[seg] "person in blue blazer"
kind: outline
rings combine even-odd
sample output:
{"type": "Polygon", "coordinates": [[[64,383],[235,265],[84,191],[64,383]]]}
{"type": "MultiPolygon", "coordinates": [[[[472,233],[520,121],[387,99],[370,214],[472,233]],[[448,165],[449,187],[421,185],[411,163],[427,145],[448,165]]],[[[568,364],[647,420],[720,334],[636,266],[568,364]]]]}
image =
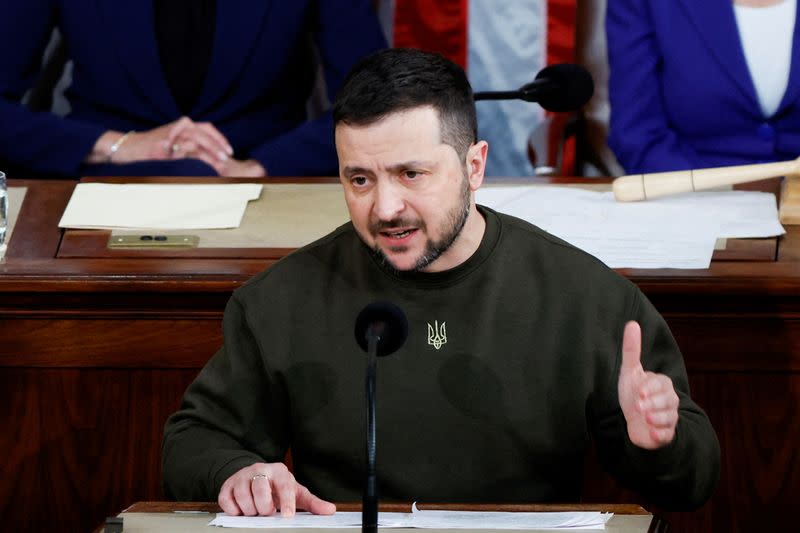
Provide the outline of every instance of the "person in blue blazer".
{"type": "Polygon", "coordinates": [[[0,161],[19,170],[15,176],[152,175],[218,175],[237,176],[338,174],[330,113],[307,121],[306,103],[314,85],[317,60],[322,66],[328,99],[332,101],[347,71],[362,57],[387,45],[370,0],[169,0],[30,0],[0,4],[0,161]],[[44,50],[54,27],[59,28],[73,64],[72,83],[66,94],[72,110],[66,117],[28,110],[19,101],[34,82],[44,50]]]}
{"type": "Polygon", "coordinates": [[[800,35],[796,26],[796,0],[614,0],[607,3],[606,25],[610,72],[609,93],[611,108],[609,144],[627,173],[666,171],[788,160],[800,156],[800,35]]]}

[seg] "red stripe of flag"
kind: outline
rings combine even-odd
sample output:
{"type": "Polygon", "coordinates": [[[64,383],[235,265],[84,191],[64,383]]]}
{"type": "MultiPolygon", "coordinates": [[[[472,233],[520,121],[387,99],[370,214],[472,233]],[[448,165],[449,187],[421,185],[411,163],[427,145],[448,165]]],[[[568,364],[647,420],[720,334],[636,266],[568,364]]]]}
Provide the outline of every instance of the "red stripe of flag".
{"type": "MultiPolygon", "coordinates": [[[[576,0],[547,0],[547,65],[566,62],[573,63],[577,60],[575,47],[576,37],[576,0]]],[[[550,163],[555,162],[557,150],[561,142],[566,120],[569,115],[549,113],[551,124],[548,142],[549,150],[548,159],[550,163]]],[[[574,137],[570,137],[563,147],[561,166],[557,171],[562,174],[572,174],[575,166],[575,146],[574,137]]]]}
{"type": "Polygon", "coordinates": [[[428,51],[438,52],[466,69],[467,65],[467,38],[468,0],[439,0],[435,2],[428,0],[396,0],[394,16],[394,46],[417,48],[428,51]]]}
{"type": "Polygon", "coordinates": [[[547,64],[570,62],[575,62],[575,56],[576,0],[547,0],[547,64]]]}

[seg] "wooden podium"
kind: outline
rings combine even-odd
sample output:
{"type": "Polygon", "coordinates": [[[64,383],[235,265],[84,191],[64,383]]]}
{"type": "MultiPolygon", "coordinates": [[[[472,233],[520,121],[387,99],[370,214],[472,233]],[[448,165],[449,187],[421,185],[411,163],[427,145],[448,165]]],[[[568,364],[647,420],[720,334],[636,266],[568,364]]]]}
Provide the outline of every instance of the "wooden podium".
{"type": "MultiPolygon", "coordinates": [[[[654,533],[668,530],[667,524],[637,505],[614,504],[594,505],[517,504],[513,505],[481,504],[418,504],[419,510],[533,512],[595,511],[615,513],[604,530],[609,533],[654,533]]],[[[207,524],[220,509],[216,503],[157,502],[137,502],[118,515],[123,521],[124,531],[132,531],[138,533],[183,533],[208,530],[207,524]]],[[[411,504],[383,503],[380,507],[380,512],[411,512],[411,504]]],[[[399,533],[407,533],[413,531],[419,533],[451,533],[455,530],[427,529],[393,529],[399,533]]],[[[337,503],[337,511],[360,511],[360,504],[337,503]]],[[[349,529],[319,529],[328,532],[345,531],[349,533],[362,531],[356,528],[349,529]]],[[[253,529],[225,528],[224,531],[238,532],[253,531],[253,529]]],[[[526,529],[521,531],[533,533],[553,530],[526,529]]],[[[471,531],[481,532],[480,523],[471,531]]],[[[293,529],[280,529],[281,533],[289,533],[293,529]]],[[[94,533],[103,533],[103,528],[99,527],[94,533]]]]}
{"type": "MultiPolygon", "coordinates": [[[[221,343],[221,317],[230,293],[253,275],[270,266],[288,250],[229,251],[229,256],[164,256],[130,253],[106,254],[108,232],[62,231],[57,226],[75,183],[64,181],[11,180],[8,186],[27,188],[5,261],[0,262],[0,399],[4,431],[0,436],[0,454],[4,458],[0,483],[0,513],[6,530],[90,531],[108,515],[135,501],[161,500],[160,447],[164,421],[177,408],[184,390],[221,343]]],[[[619,272],[638,285],[664,316],[684,354],[693,398],[707,411],[722,444],[722,478],[713,499],[696,513],[665,513],[673,529],[686,532],[792,530],[800,480],[800,462],[796,461],[800,427],[796,406],[800,404],[800,226],[789,226],[782,238],[729,241],[707,270],[624,269],[619,272]]],[[[653,506],[621,488],[590,460],[585,471],[584,502],[639,502],[649,509],[653,506]]],[[[302,180],[330,184],[332,179],[302,180]]],[[[269,185],[292,181],[271,179],[269,185]]]]}

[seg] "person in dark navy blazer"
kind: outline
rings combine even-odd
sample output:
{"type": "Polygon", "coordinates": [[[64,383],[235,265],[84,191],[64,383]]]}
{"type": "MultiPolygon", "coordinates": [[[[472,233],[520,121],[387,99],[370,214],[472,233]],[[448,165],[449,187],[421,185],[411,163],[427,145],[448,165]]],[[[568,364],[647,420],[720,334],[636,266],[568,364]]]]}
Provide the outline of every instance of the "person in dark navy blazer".
{"type": "Polygon", "coordinates": [[[608,3],[606,25],[610,72],[609,91],[611,110],[609,144],[627,173],[667,171],[788,160],[800,156],[800,37],[796,23],[797,0],[613,0],[608,3]]]}
{"type": "Polygon", "coordinates": [[[346,73],[362,57],[387,45],[370,0],[51,0],[0,3],[0,152],[0,160],[25,174],[55,177],[93,175],[212,175],[241,176],[284,175],[333,175],[338,173],[329,112],[313,120],[307,120],[306,104],[315,82],[315,64],[321,63],[329,101],[334,97],[346,73]],[[72,83],[66,94],[72,110],[66,117],[31,111],[18,102],[35,80],[43,52],[54,27],[59,28],[73,64],[72,83]]]}

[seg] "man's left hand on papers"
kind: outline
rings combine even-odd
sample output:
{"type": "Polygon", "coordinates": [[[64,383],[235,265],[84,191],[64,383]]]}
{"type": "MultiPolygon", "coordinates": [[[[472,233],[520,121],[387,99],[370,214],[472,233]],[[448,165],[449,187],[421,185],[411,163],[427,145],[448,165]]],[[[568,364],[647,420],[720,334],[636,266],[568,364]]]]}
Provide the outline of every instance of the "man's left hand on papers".
{"type": "Polygon", "coordinates": [[[283,463],[257,463],[240,470],[227,479],[222,485],[218,498],[218,504],[227,515],[273,515],[279,508],[282,516],[287,517],[293,516],[298,508],[315,514],[328,515],[336,513],[336,505],[321,499],[311,493],[309,489],[297,482],[293,475],[283,463]]]}

